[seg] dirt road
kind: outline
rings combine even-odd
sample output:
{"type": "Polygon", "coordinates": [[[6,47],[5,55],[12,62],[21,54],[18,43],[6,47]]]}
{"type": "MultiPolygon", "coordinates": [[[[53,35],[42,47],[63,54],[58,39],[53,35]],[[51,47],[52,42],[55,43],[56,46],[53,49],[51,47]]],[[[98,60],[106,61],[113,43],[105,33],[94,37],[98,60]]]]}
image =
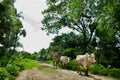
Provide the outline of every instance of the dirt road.
{"type": "Polygon", "coordinates": [[[102,76],[94,75],[90,74],[90,76],[86,77],[87,76],[77,74],[75,71],[68,70],[62,69],[53,69],[51,65],[46,63],[41,63],[39,64],[43,67],[46,67],[45,70],[38,70],[35,66],[34,68],[30,70],[26,70],[22,71],[16,79],[17,80],[118,80],[113,78],[102,76]]]}

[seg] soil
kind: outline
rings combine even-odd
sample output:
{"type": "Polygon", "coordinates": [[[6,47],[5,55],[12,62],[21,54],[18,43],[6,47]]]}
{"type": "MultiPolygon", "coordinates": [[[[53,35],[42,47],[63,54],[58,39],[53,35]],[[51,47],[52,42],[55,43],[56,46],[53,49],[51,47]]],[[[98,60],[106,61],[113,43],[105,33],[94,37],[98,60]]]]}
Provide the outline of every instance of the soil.
{"type": "MultiPolygon", "coordinates": [[[[29,70],[25,70],[21,72],[20,73],[18,77],[17,76],[16,80],[117,80],[119,79],[115,79],[110,77],[101,76],[90,74],[88,75],[90,76],[85,76],[82,72],[82,75],[80,75],[75,71],[68,70],[57,68],[59,69],[54,69],[55,71],[56,72],[52,73],[42,70],[38,70],[35,66],[33,69],[29,70]]],[[[40,65],[45,66],[46,68],[46,66],[51,69],[53,69],[53,66],[49,65],[51,64],[44,63],[40,63],[40,65]]]]}

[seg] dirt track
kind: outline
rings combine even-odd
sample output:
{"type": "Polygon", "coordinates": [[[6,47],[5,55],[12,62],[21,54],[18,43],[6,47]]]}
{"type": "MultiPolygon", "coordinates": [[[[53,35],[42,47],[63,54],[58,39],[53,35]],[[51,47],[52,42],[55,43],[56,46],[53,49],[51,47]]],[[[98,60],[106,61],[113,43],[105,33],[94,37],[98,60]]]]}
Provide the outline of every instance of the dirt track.
{"type": "Polygon", "coordinates": [[[39,63],[43,66],[49,68],[49,70],[53,70],[52,69],[56,72],[53,73],[41,70],[38,70],[36,67],[30,70],[26,70],[22,71],[16,79],[17,80],[118,80],[113,78],[101,76],[89,74],[91,75],[89,77],[85,77],[87,76],[77,74],[75,71],[73,71],[62,69],[53,69],[51,65],[49,64],[43,63],[39,63]]]}

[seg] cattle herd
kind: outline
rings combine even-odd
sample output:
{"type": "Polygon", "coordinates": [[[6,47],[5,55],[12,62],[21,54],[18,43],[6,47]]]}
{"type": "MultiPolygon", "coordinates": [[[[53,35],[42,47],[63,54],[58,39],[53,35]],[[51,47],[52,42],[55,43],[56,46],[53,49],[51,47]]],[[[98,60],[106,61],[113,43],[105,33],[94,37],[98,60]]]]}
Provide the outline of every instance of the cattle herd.
{"type": "MultiPolygon", "coordinates": [[[[90,65],[96,62],[95,57],[95,55],[93,53],[89,54],[87,53],[83,55],[78,55],[76,56],[77,68],[77,73],[81,74],[80,70],[80,66],[83,66],[85,70],[85,75],[88,76],[88,70],[90,65]]],[[[59,63],[61,63],[62,66],[64,66],[70,62],[70,57],[65,56],[61,56],[60,52],[54,52],[52,53],[53,63],[53,68],[57,68],[59,63]]]]}

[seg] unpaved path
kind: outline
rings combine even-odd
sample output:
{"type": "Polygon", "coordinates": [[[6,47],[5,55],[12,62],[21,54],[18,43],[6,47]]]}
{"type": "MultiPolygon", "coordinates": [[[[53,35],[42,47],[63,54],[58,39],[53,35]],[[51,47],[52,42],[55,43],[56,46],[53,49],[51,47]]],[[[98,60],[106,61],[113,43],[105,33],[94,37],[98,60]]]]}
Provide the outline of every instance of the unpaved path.
{"type": "MultiPolygon", "coordinates": [[[[85,75],[80,75],[78,74],[74,71],[62,69],[54,69],[54,71],[56,72],[52,73],[48,71],[49,72],[42,70],[38,70],[35,66],[34,68],[30,70],[26,70],[22,71],[16,79],[17,80],[118,80],[113,78],[103,76],[93,75],[91,73],[89,77],[83,76],[85,75]]],[[[46,63],[40,63],[42,66],[50,68],[48,69],[51,70],[53,69],[51,65],[46,63]]]]}

